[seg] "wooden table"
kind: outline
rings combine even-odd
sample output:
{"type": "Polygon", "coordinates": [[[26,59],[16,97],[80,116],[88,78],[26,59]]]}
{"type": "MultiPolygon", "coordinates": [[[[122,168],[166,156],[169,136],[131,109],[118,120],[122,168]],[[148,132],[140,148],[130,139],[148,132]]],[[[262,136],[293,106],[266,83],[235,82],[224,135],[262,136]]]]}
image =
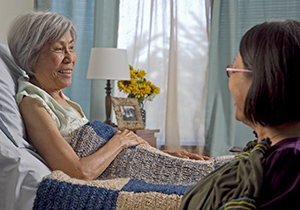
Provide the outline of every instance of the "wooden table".
{"type": "Polygon", "coordinates": [[[155,133],[157,133],[161,130],[157,129],[146,129],[142,130],[131,130],[139,136],[147,141],[151,146],[156,147],[156,140],[155,133]]]}

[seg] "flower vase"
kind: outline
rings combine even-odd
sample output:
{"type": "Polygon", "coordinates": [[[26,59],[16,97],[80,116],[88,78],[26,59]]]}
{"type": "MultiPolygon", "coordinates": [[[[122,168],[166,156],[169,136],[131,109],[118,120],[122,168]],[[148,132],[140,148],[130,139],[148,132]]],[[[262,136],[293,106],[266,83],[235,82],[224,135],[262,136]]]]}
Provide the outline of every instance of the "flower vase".
{"type": "Polygon", "coordinates": [[[145,127],[146,127],[146,110],[144,108],[144,104],[143,103],[139,103],[140,110],[142,119],[145,127]]]}

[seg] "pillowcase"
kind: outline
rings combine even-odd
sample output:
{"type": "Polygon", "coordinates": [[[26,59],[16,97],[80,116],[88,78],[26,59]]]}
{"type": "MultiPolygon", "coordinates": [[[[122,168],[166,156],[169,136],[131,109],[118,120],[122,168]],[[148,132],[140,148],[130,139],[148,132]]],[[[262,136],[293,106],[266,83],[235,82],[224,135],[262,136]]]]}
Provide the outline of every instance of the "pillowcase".
{"type": "Polygon", "coordinates": [[[33,148],[25,139],[25,129],[19,109],[15,99],[17,88],[17,81],[20,76],[24,76],[27,74],[17,66],[13,60],[7,45],[5,44],[0,44],[0,130],[0,167],[1,171],[0,182],[0,209],[32,209],[38,184],[41,182],[43,177],[51,173],[51,171],[40,156],[31,149],[33,148]]]}
{"type": "Polygon", "coordinates": [[[23,123],[21,115],[17,104],[15,98],[16,93],[17,89],[17,81],[20,76],[26,76],[26,73],[19,67],[14,62],[9,50],[8,46],[5,44],[0,44],[0,76],[1,74],[0,81],[0,128],[11,141],[18,147],[31,147],[26,140],[25,127],[23,123]]]}
{"type": "MultiPolygon", "coordinates": [[[[0,182],[0,209],[32,209],[35,197],[38,184],[42,181],[43,177],[51,173],[51,171],[45,164],[41,157],[40,157],[35,153],[31,150],[26,148],[19,148],[14,145],[0,129],[0,167],[1,171],[0,182]]],[[[23,138],[17,136],[21,139],[23,138]]]]}

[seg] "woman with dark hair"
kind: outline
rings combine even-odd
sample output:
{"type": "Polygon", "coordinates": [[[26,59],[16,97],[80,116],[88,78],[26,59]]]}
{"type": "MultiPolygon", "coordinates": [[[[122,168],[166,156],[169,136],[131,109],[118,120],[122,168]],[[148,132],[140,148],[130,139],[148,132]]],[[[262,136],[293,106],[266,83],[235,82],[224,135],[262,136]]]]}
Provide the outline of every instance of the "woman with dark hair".
{"type": "Polygon", "coordinates": [[[298,197],[300,193],[300,86],[300,22],[291,20],[275,20],[256,25],[252,28],[242,37],[238,54],[231,68],[226,69],[229,80],[229,88],[235,101],[235,118],[252,128],[257,136],[257,144],[252,150],[239,154],[229,163],[225,164],[201,180],[188,192],[183,197],[180,209],[300,209],[300,201],[298,197]]]}

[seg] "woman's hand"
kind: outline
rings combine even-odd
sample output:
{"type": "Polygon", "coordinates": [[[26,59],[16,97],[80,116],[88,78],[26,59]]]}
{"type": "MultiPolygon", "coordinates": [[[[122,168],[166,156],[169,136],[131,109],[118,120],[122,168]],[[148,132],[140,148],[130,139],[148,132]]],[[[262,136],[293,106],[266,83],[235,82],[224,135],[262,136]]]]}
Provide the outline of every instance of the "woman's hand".
{"type": "Polygon", "coordinates": [[[209,157],[200,155],[193,153],[192,153],[185,151],[175,151],[163,150],[163,152],[165,152],[169,154],[177,157],[189,159],[202,160],[209,160],[213,158],[211,157],[209,157]]]}
{"type": "Polygon", "coordinates": [[[122,144],[122,148],[124,149],[129,147],[141,144],[149,144],[149,143],[140,137],[138,136],[132,131],[125,129],[123,132],[118,130],[115,135],[114,135],[110,141],[118,141],[122,144]]]}

